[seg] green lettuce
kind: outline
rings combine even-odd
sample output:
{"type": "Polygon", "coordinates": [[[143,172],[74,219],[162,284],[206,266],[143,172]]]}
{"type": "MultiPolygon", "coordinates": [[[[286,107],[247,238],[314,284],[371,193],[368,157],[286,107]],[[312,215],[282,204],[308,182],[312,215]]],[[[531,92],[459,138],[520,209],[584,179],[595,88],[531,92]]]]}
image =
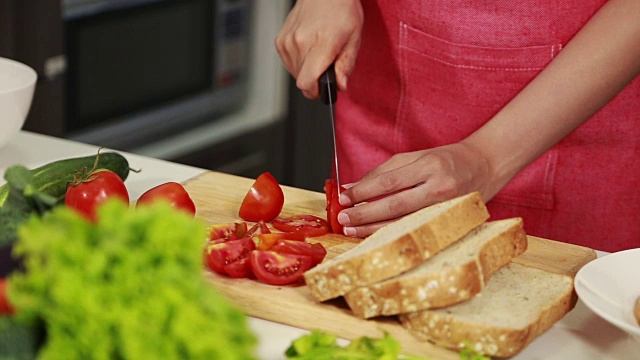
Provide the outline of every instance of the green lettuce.
{"type": "Polygon", "coordinates": [[[214,291],[202,276],[202,246],[205,235],[205,224],[162,203],[143,208],[130,208],[117,201],[109,201],[99,209],[99,222],[91,225],[70,209],[58,207],[40,217],[33,216],[19,229],[19,238],[13,253],[24,258],[24,271],[14,271],[9,281],[9,298],[18,309],[18,319],[25,324],[43,323],[45,328],[45,341],[38,353],[39,359],[253,359],[256,339],[249,329],[245,316],[214,291]]]}
{"type": "Polygon", "coordinates": [[[399,359],[410,360],[426,360],[420,357],[406,356],[401,355],[401,346],[396,339],[387,333],[385,333],[383,338],[376,339],[364,336],[354,340],[344,347],[338,345],[336,336],[319,330],[313,330],[308,334],[303,336],[293,341],[290,347],[286,350],[285,354],[288,359],[295,360],[395,360],[399,359]]]}
{"type": "MultiPolygon", "coordinates": [[[[425,358],[414,356],[406,356],[401,354],[401,346],[399,342],[389,334],[385,332],[383,338],[374,338],[363,336],[352,341],[344,347],[337,344],[337,336],[320,330],[314,329],[308,334],[304,335],[293,341],[289,347],[285,352],[286,359],[295,360],[429,360],[425,358]]],[[[459,352],[460,360],[492,360],[488,357],[477,353],[467,346],[459,352]]]]}

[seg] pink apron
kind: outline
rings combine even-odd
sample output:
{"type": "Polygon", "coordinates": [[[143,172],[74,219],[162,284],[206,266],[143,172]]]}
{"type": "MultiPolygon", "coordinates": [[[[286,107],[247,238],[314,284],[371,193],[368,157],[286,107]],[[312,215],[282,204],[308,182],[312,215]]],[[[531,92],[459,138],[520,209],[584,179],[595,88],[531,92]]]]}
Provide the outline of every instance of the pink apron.
{"type": "MultiPolygon", "coordinates": [[[[341,177],[343,183],[353,182],[395,153],[420,150],[460,141],[485,123],[543,69],[602,4],[601,0],[546,1],[524,0],[502,0],[487,2],[463,1],[426,1],[362,0],[365,16],[361,47],[354,72],[349,79],[348,90],[337,103],[337,130],[341,177]]],[[[516,176],[488,205],[492,219],[522,216],[528,234],[585,246],[611,252],[640,246],[640,77],[636,79],[602,110],[516,176]]]]}

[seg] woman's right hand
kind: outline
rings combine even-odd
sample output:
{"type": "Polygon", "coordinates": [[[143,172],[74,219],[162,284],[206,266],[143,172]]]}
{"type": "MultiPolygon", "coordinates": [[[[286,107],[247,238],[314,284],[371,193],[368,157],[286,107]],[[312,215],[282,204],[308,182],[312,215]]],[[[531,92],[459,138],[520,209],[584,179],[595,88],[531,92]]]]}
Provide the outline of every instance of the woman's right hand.
{"type": "Polygon", "coordinates": [[[319,97],[318,79],[329,66],[334,63],[338,88],[343,91],[347,89],[347,80],[353,69],[360,43],[360,38],[363,21],[363,11],[359,0],[297,0],[295,5],[289,14],[275,41],[277,49],[287,69],[296,80],[296,85],[308,99],[313,99],[319,97]]]}

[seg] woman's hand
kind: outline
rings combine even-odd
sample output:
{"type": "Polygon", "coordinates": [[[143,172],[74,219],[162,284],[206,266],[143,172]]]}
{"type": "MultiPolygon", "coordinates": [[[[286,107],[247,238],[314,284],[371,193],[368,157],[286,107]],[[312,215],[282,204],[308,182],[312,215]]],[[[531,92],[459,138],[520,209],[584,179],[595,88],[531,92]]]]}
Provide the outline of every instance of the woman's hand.
{"type": "Polygon", "coordinates": [[[338,217],[339,222],[345,226],[345,235],[361,237],[366,237],[379,228],[393,220],[430,205],[475,191],[479,191],[485,199],[491,198],[500,188],[492,189],[489,181],[491,170],[487,160],[478,149],[467,143],[459,143],[421,151],[397,154],[367,174],[360,180],[341,193],[340,204],[347,206],[356,205],[341,212],[338,217]]]}
{"type": "Polygon", "coordinates": [[[360,43],[360,38],[363,20],[363,11],[359,0],[298,0],[288,16],[275,41],[277,49],[287,69],[297,81],[297,86],[307,98],[313,99],[319,97],[318,86],[318,79],[329,66],[334,62],[338,88],[343,91],[347,89],[347,80],[353,69],[360,43]]]}

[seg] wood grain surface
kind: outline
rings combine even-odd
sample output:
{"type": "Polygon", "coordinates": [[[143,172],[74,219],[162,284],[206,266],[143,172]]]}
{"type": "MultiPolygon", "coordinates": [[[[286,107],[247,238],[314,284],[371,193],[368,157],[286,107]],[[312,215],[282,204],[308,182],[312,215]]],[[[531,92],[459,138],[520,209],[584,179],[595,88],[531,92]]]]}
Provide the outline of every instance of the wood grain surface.
{"type": "MultiPolygon", "coordinates": [[[[319,329],[333,333],[345,339],[353,339],[362,336],[381,337],[385,331],[392,335],[402,344],[404,353],[429,357],[436,359],[458,359],[457,353],[416,339],[400,325],[395,316],[365,320],[353,316],[342,298],[322,303],[316,302],[306,286],[273,286],[247,279],[233,279],[206,271],[206,277],[216,289],[251,316],[310,330],[319,329]]],[[[242,220],[237,215],[241,202],[255,180],[216,172],[207,172],[183,183],[196,204],[197,216],[209,224],[217,224],[242,220]]],[[[529,236],[529,244],[526,252],[514,260],[514,262],[558,273],[574,276],[583,265],[596,258],[595,252],[587,248],[529,236]]],[[[325,218],[325,194],[283,186],[285,197],[284,208],[280,216],[285,217],[298,214],[312,214],[325,218]]],[[[334,234],[330,234],[325,236],[309,239],[310,242],[321,242],[327,249],[327,258],[332,258],[358,244],[362,240],[334,234]]]]}

